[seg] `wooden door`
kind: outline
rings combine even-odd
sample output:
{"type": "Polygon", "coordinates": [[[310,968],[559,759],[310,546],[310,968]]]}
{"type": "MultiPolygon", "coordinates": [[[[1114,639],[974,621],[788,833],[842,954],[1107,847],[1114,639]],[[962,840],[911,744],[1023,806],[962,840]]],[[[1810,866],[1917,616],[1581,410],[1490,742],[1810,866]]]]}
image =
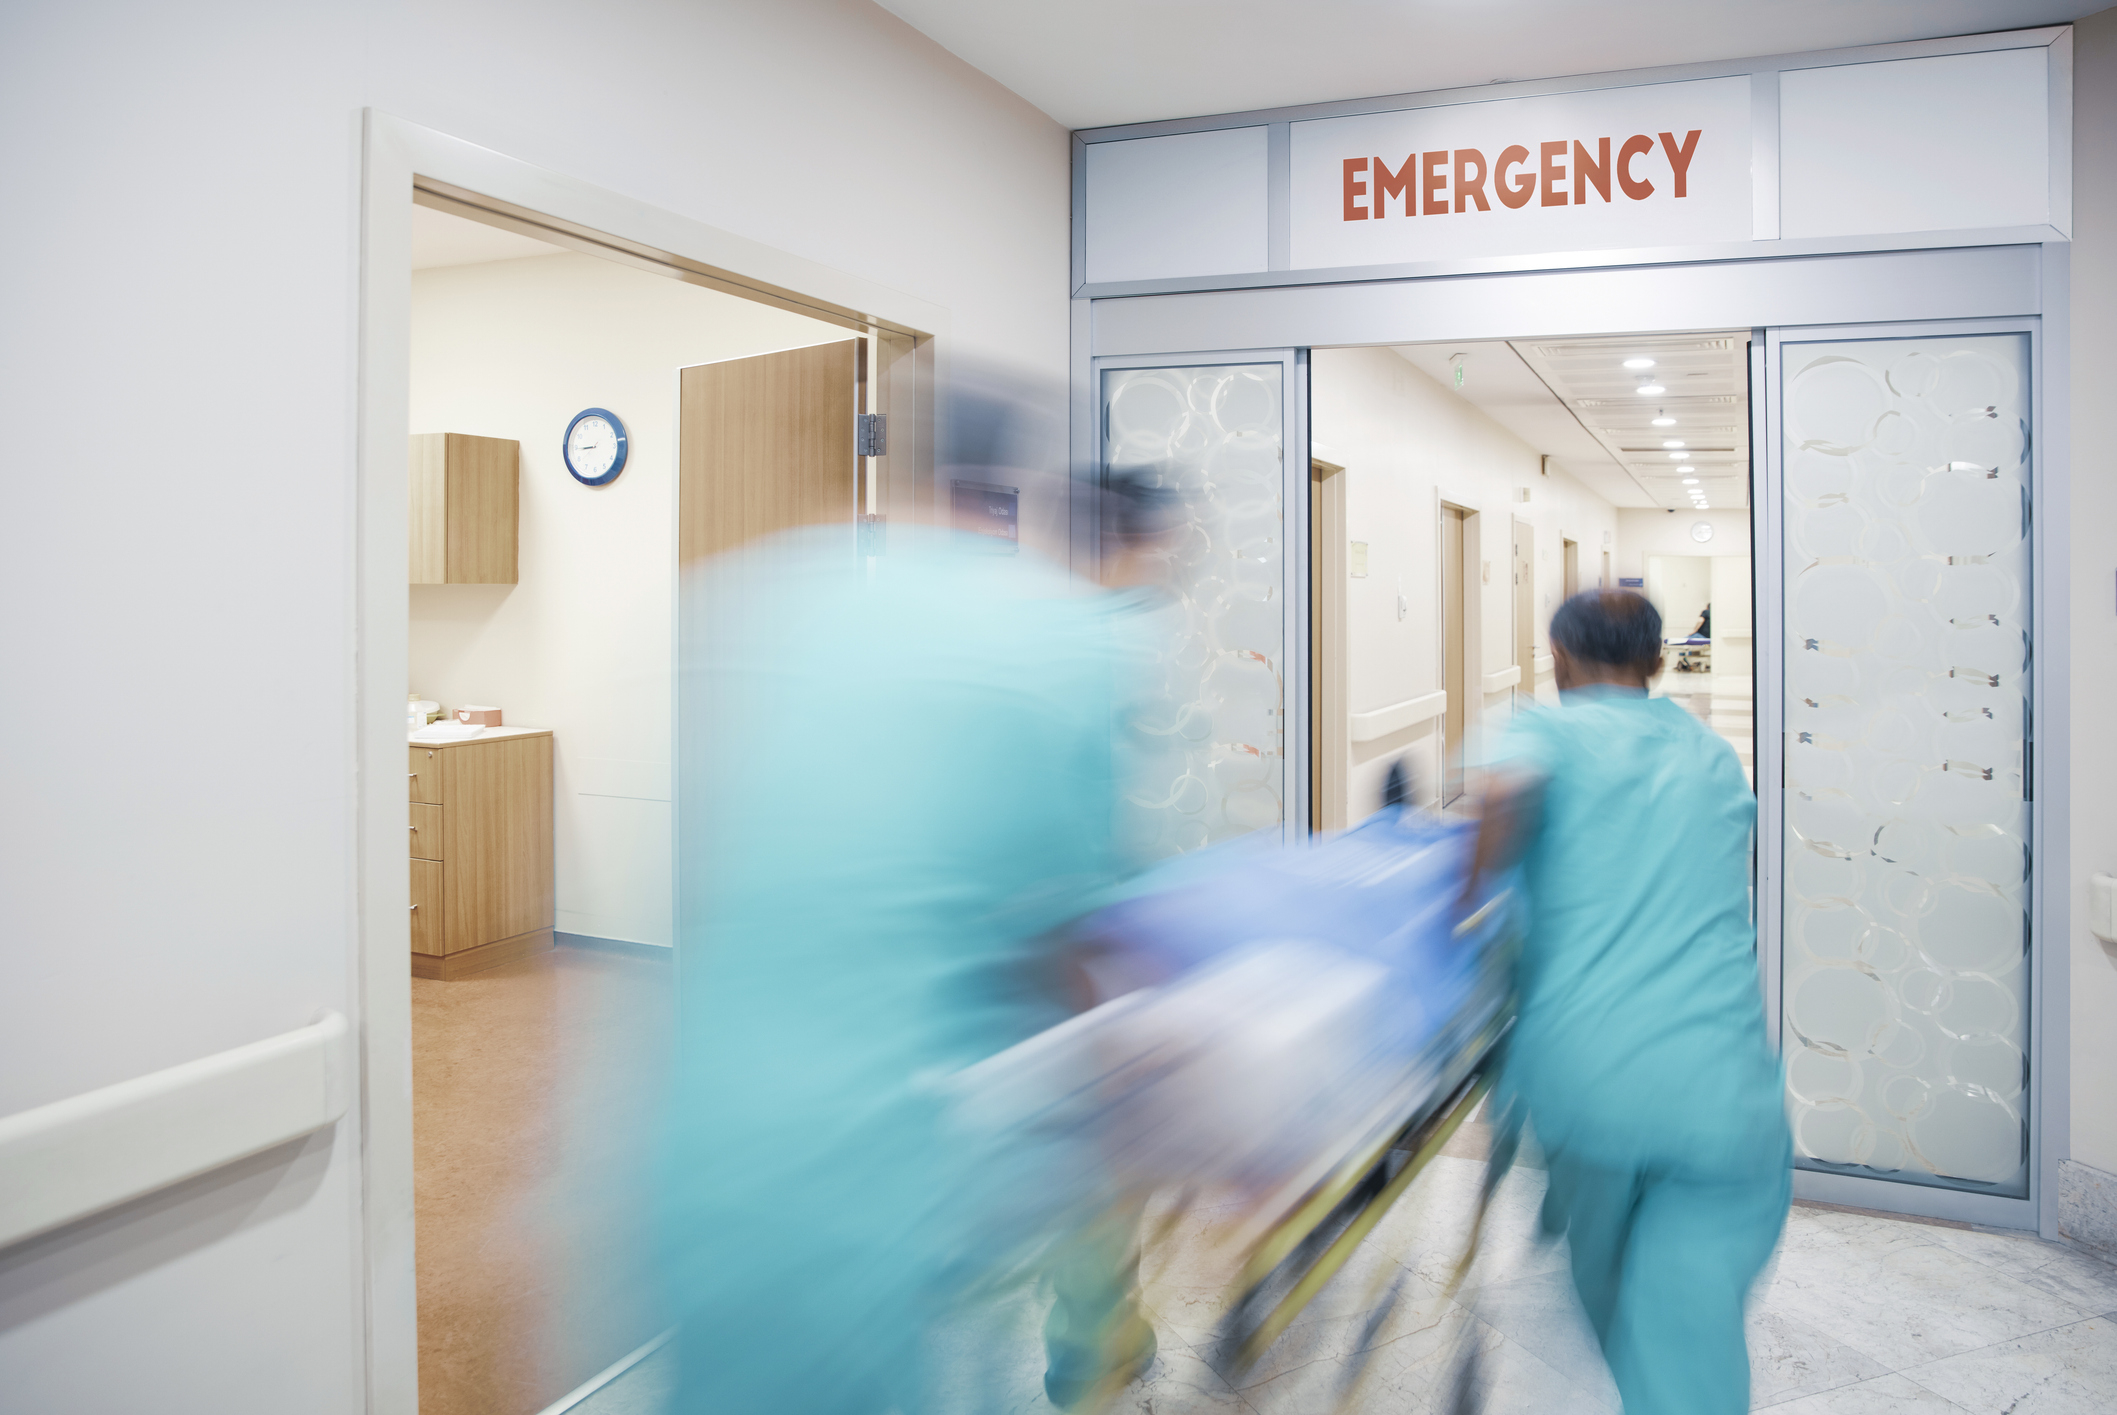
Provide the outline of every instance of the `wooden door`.
{"type": "Polygon", "coordinates": [[[805,525],[834,523],[845,526],[848,556],[854,553],[854,523],[860,492],[854,424],[865,394],[865,340],[850,340],[683,368],[680,376],[679,563],[684,566],[774,533],[805,525]]]}
{"type": "Polygon", "coordinates": [[[1465,576],[1465,512],[1458,507],[1442,507],[1442,598],[1443,684],[1447,697],[1444,718],[1442,805],[1458,800],[1463,790],[1462,754],[1468,702],[1467,693],[1465,614],[1468,587],[1465,576]]]}
{"type": "Polygon", "coordinates": [[[1311,459],[1311,607],[1310,826],[1315,831],[1344,829],[1348,823],[1347,770],[1349,759],[1349,721],[1347,701],[1347,548],[1344,468],[1318,459],[1311,459]]]}
{"type": "Polygon", "coordinates": [[[1534,699],[1536,689],[1534,631],[1536,618],[1533,527],[1517,518],[1513,527],[1513,577],[1515,662],[1521,671],[1514,691],[1522,698],[1534,699]]]}
{"type": "Polygon", "coordinates": [[[1563,567],[1563,579],[1564,597],[1570,598],[1579,592],[1579,547],[1576,541],[1568,539],[1563,541],[1564,562],[1563,567]]]}

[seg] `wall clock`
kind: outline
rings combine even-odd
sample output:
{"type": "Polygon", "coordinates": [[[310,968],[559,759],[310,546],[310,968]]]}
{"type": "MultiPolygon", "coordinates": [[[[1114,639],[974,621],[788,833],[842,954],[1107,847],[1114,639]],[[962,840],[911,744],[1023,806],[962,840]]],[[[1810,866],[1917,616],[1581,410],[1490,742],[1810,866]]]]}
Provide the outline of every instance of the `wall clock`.
{"type": "Polygon", "coordinates": [[[565,463],[570,474],[583,485],[598,486],[609,484],[621,473],[627,460],[628,438],[623,424],[616,414],[602,408],[588,408],[575,415],[569,424],[562,445],[565,463]]]}
{"type": "Polygon", "coordinates": [[[1691,537],[1695,542],[1702,543],[1709,542],[1713,535],[1713,528],[1710,524],[1702,521],[1693,524],[1690,530],[1691,537]]]}

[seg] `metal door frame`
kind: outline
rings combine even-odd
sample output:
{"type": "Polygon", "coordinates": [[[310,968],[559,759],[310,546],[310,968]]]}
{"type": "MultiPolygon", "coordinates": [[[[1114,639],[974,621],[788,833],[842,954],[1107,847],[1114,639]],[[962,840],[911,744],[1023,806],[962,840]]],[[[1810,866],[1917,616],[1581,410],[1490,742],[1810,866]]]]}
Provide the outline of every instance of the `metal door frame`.
{"type": "MultiPolygon", "coordinates": [[[[1093,569],[1083,527],[1092,527],[1102,451],[1096,405],[1101,369],[1297,357],[1301,374],[1300,443],[1288,441],[1288,465],[1305,464],[1307,349],[1397,343],[1750,328],[1758,361],[1767,331],[1806,338],[1831,329],[2031,333],[2033,444],[2032,634],[2048,650],[2033,659],[2034,731],[2045,749],[2033,758],[2035,859],[2057,865],[2032,876],[2031,1173],[2027,1200],[2007,1200],[1886,1181],[1851,1181],[1858,1190],[1815,1182],[1841,1177],[1797,1174],[1797,1192],[1831,1202],[2057,1234],[2056,1165],[2068,1154],[2070,897],[2068,604],[2063,595],[2070,564],[2065,535],[2044,536],[2043,527],[2067,525],[2070,242],[2047,240],[1827,255],[1803,254],[1637,268],[1586,263],[1523,271],[1072,300],[1075,567],[1093,569]]],[[[1306,636],[1306,528],[1290,524],[1289,657],[1305,677],[1298,696],[1291,685],[1286,751],[1305,780],[1308,745],[1306,662],[1292,647],[1306,636]]],[[[1777,725],[1777,705],[1760,689],[1781,672],[1766,636],[1777,631],[1776,584],[1757,581],[1758,782],[1768,780],[1764,749],[1777,725]]],[[[1773,950],[1767,998],[1772,1035],[1778,1036],[1776,907],[1768,924],[1760,911],[1772,892],[1759,877],[1760,947],[1773,950]]],[[[1778,535],[1776,476],[1752,486],[1753,535],[1778,535]]],[[[1777,538],[1752,544],[1758,574],[1781,553],[1777,538]]],[[[1775,449],[1767,435],[1763,457],[1752,449],[1752,476],[1759,479],[1775,449]]]]}
{"type": "MultiPolygon", "coordinates": [[[[2048,757],[2033,747],[2049,730],[2046,705],[2064,692],[2063,669],[2045,649],[2053,597],[2046,586],[2066,584],[2062,536],[2048,542],[2043,529],[2054,520],[2045,499],[2050,479],[2045,433],[2049,418],[2042,318],[2020,318],[1773,327],[1758,331],[1751,357],[1762,362],[1761,397],[1752,410],[1752,517],[1756,672],[1757,904],[1760,968],[1775,1051],[1783,1040],[1784,734],[1784,448],[1781,427],[1785,347],[1816,342],[1932,338],[1967,335],[2024,334],[2029,338],[2030,647],[2024,781],[2030,796],[2028,900],[2030,917],[2028,1029],[2023,1045],[2031,1070],[2024,1092],[2029,1124],[2027,1197],[2017,1198],[1799,1168],[1793,1172],[1797,1198],[2017,1229],[2037,1229],[2056,1162],[2048,1138],[2064,1127],[2045,1125],[2047,1108],[2063,1101],[2065,1087],[2047,1087],[2047,1075],[2068,1063],[2050,1056],[2052,1013],[2066,1005],[2062,959],[2054,968],[2048,917],[2064,918],[2065,865],[2060,863],[2057,908],[2045,907],[2052,880],[2045,860],[2064,861],[2062,831],[2056,852],[2046,823],[2054,816],[2048,757]]],[[[2070,938],[2061,928],[2054,945],[2063,952],[2070,938]]]]}
{"type": "Polygon", "coordinates": [[[1085,481],[1075,497],[1075,570],[1092,580],[1100,581],[1101,531],[1099,516],[1079,512],[1097,505],[1106,476],[1102,386],[1105,371],[1249,364],[1280,364],[1282,371],[1282,453],[1281,486],[1284,534],[1282,615],[1284,624],[1282,753],[1285,773],[1282,803],[1282,839],[1288,843],[1308,840],[1310,812],[1311,672],[1310,612],[1311,584],[1309,481],[1310,473],[1308,350],[1283,347],[1162,354],[1094,357],[1090,360],[1085,398],[1075,399],[1076,410],[1085,402],[1091,416],[1085,457],[1076,443],[1076,479],[1085,481]]]}

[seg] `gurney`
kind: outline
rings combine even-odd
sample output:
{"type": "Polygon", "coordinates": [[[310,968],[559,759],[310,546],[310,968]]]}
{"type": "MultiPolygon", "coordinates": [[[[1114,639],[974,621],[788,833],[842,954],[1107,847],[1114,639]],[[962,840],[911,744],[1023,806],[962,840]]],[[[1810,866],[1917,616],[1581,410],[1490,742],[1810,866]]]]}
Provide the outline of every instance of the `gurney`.
{"type": "Polygon", "coordinates": [[[1304,849],[1243,841],[1168,863],[1137,882],[1134,894],[1083,921],[1108,977],[1158,977],[964,1073],[965,1093],[986,1109],[986,1122],[1070,1137],[1117,1193],[1232,1186],[1254,1198],[1235,1234],[1245,1262],[1221,1337],[1221,1354],[1238,1367],[1254,1363],[1322,1290],[1488,1093],[1514,1016],[1513,966],[1519,914],[1510,878],[1496,881],[1465,915],[1460,901],[1474,837],[1473,825],[1391,806],[1352,830],[1304,849]]]}

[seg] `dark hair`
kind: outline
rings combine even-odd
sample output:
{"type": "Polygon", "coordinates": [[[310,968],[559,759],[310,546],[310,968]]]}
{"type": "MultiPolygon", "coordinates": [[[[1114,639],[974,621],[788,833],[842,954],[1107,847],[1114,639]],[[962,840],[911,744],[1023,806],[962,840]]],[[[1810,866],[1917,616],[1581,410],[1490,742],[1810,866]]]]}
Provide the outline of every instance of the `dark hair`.
{"type": "Polygon", "coordinates": [[[1657,610],[1645,597],[1630,591],[1591,590],[1567,598],[1550,622],[1550,638],[1573,658],[1586,663],[1628,668],[1648,666],[1662,651],[1662,620],[1657,610]]]}
{"type": "Polygon", "coordinates": [[[1103,523],[1106,536],[1123,539],[1145,539],[1159,536],[1175,528],[1183,519],[1183,497],[1175,488],[1161,485],[1158,470],[1151,467],[1119,467],[1108,472],[1103,503],[1103,523]]]}

